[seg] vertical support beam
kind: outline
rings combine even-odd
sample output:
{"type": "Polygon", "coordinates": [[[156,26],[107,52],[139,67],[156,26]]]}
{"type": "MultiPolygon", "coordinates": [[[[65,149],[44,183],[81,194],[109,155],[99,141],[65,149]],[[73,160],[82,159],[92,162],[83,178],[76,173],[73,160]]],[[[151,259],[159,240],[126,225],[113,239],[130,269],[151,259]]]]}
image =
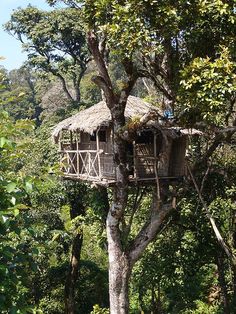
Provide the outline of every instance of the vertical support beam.
{"type": "Polygon", "coordinates": [[[136,145],[135,141],[132,142],[133,148],[133,156],[134,172],[134,179],[137,180],[138,178],[138,174],[137,169],[138,171],[137,167],[138,165],[137,161],[136,148],[135,143],[136,145]]]}
{"type": "Polygon", "coordinates": [[[63,133],[62,129],[59,133],[59,151],[62,151],[62,131],[63,133]]]}
{"type": "Polygon", "coordinates": [[[114,170],[114,175],[116,179],[117,177],[117,170],[115,166],[114,153],[114,131],[112,127],[111,131],[111,135],[112,143],[111,141],[112,145],[112,152],[113,156],[112,161],[112,166],[114,170]]]}
{"type": "Polygon", "coordinates": [[[158,167],[157,160],[157,135],[155,131],[154,133],[154,167],[155,167],[154,169],[155,173],[158,172],[158,168],[157,165],[158,167]]]}
{"type": "MultiPolygon", "coordinates": [[[[101,171],[101,164],[100,153],[99,138],[99,129],[97,129],[96,134],[96,143],[97,149],[98,165],[98,171],[99,179],[101,179],[101,174],[102,176],[101,171]]],[[[93,166],[96,167],[96,165],[93,166]]],[[[95,157],[96,159],[96,156],[95,157]]]]}
{"type": "Polygon", "coordinates": [[[157,165],[158,167],[157,156],[157,145],[156,147],[157,141],[157,135],[155,131],[154,134],[154,169],[156,181],[157,192],[157,196],[158,202],[161,198],[160,193],[160,186],[158,173],[158,169],[157,165]]]}
{"type": "Polygon", "coordinates": [[[72,131],[70,131],[70,149],[72,150],[73,136],[72,131]]]}
{"type": "Polygon", "coordinates": [[[79,143],[78,130],[76,130],[76,160],[77,167],[76,171],[77,170],[76,172],[78,176],[79,174],[79,143]]]}
{"type": "Polygon", "coordinates": [[[97,150],[98,152],[100,148],[99,145],[99,130],[100,129],[96,130],[96,142],[97,150]]]}
{"type": "Polygon", "coordinates": [[[63,164],[62,164],[64,156],[64,152],[61,150],[63,149],[62,144],[62,131],[63,133],[62,129],[59,133],[59,147],[58,147],[60,154],[60,170],[63,170],[63,164]]]}
{"type": "Polygon", "coordinates": [[[91,154],[89,150],[88,152],[88,176],[90,176],[91,166],[91,155],[89,154],[91,154]]]}
{"type": "MultiPolygon", "coordinates": [[[[70,152],[68,155],[69,157],[69,173],[72,173],[73,171],[73,153],[70,152]]],[[[72,131],[70,131],[70,151],[72,151],[72,146],[73,138],[72,131]]]]}

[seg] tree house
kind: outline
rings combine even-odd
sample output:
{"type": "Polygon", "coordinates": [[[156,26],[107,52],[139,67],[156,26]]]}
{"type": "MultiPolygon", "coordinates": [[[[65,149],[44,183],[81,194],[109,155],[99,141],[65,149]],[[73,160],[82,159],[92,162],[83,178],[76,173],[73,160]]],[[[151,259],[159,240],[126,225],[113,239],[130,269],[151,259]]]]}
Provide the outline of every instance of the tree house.
{"type": "MultiPolygon", "coordinates": [[[[113,152],[113,139],[112,124],[110,112],[103,100],[97,104],[80,112],[75,115],[60,122],[54,129],[52,133],[55,141],[59,146],[61,169],[65,178],[70,178],[76,180],[83,180],[106,186],[113,184],[116,177],[113,152]]],[[[144,125],[135,131],[134,139],[126,144],[127,154],[127,168],[130,182],[155,182],[157,178],[162,179],[176,179],[185,176],[185,157],[188,134],[194,131],[188,130],[177,127],[169,127],[158,119],[150,120],[144,125]]],[[[156,117],[160,117],[160,113],[157,108],[136,97],[130,96],[128,99],[125,114],[126,122],[139,119],[150,112],[156,112],[156,117]]]]}

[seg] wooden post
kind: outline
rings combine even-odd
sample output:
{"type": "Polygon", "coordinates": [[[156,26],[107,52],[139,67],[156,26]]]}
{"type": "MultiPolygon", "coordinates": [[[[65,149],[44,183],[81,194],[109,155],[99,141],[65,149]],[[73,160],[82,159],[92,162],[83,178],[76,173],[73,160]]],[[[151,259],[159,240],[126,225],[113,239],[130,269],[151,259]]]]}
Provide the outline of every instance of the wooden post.
{"type": "Polygon", "coordinates": [[[90,173],[91,169],[90,168],[91,164],[91,160],[90,151],[88,151],[88,176],[90,176],[90,173]]]}
{"type": "Polygon", "coordinates": [[[114,155],[114,132],[112,127],[111,131],[111,135],[112,141],[111,140],[112,148],[112,155],[113,153],[112,162],[112,166],[114,170],[114,175],[116,179],[117,177],[117,170],[115,166],[114,155]]]}
{"type": "Polygon", "coordinates": [[[78,134],[78,130],[76,130],[76,151],[77,165],[77,172],[76,170],[78,176],[79,174],[79,141],[78,134]]]}
{"type": "Polygon", "coordinates": [[[155,174],[158,169],[157,168],[157,148],[156,144],[157,140],[157,135],[155,131],[154,134],[154,164],[155,170],[154,168],[155,174]]]}
{"type": "Polygon", "coordinates": [[[72,144],[73,140],[72,131],[70,131],[70,148],[72,151],[72,144]]]}
{"type": "Polygon", "coordinates": [[[101,179],[101,174],[102,176],[101,171],[101,164],[100,153],[99,138],[99,130],[101,129],[97,129],[96,134],[96,144],[97,148],[98,164],[98,169],[99,179],[101,179]]]}
{"type": "Polygon", "coordinates": [[[133,141],[133,157],[134,171],[134,179],[136,180],[138,179],[137,170],[137,159],[136,152],[135,141],[133,141]]]}
{"type": "Polygon", "coordinates": [[[61,153],[62,149],[62,131],[63,133],[62,129],[59,133],[59,150],[61,153]]]}
{"type": "Polygon", "coordinates": [[[157,135],[155,131],[154,133],[154,169],[156,181],[157,191],[157,197],[159,201],[160,199],[160,187],[158,174],[158,170],[157,165],[158,167],[157,158],[157,148],[156,144],[157,140],[157,135]]]}
{"type": "Polygon", "coordinates": [[[59,133],[59,149],[58,147],[60,154],[60,169],[62,172],[63,168],[63,164],[64,152],[61,150],[63,149],[62,144],[62,131],[63,133],[62,129],[59,133]]]}

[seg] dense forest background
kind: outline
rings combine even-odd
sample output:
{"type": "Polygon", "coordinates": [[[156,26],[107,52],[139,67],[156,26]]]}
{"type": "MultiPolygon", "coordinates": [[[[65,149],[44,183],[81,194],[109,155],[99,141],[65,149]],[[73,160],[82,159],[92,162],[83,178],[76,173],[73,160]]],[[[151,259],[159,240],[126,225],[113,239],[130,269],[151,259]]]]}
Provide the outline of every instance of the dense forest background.
{"type": "MultiPolygon", "coordinates": [[[[77,9],[70,8],[46,12],[30,7],[24,10],[16,10],[5,27],[24,43],[29,56],[28,62],[19,69],[8,72],[2,66],[0,73],[0,283],[0,313],[43,313],[56,314],[65,313],[65,293],[71,261],[71,253],[75,243],[81,246],[81,254],[79,258],[79,276],[75,283],[75,303],[76,313],[109,313],[107,244],[105,224],[108,207],[104,200],[104,191],[86,184],[63,179],[59,170],[57,147],[51,139],[51,132],[54,125],[63,119],[102,100],[102,92],[91,80],[97,69],[87,46],[81,15],[77,9]]],[[[214,13],[212,28],[221,21],[220,31],[214,29],[215,44],[219,44],[217,53],[210,50],[209,56],[201,55],[192,50],[192,60],[182,57],[183,66],[177,79],[181,82],[176,109],[182,125],[195,126],[203,131],[203,136],[191,138],[188,159],[193,167],[194,175],[207,206],[207,213],[190,177],[179,183],[176,210],[169,215],[162,227],[162,231],[134,267],[130,285],[130,313],[167,313],[198,314],[233,313],[236,306],[236,270],[235,265],[219,244],[210,224],[209,216],[213,217],[233,257],[236,249],[236,234],[235,205],[236,187],[235,120],[235,40],[227,26],[229,16],[228,8],[218,1],[218,7],[208,7],[209,20],[214,13]],[[216,42],[223,33],[228,40],[216,42]],[[213,151],[205,157],[211,147],[213,151]]],[[[142,77],[137,80],[131,94],[142,98],[163,109],[169,103],[160,91],[158,83],[150,77],[142,77]]],[[[113,51],[107,58],[109,73],[117,90],[124,84],[125,73],[119,58],[119,51],[113,51]]],[[[133,234],[148,216],[147,207],[150,201],[149,189],[145,187],[140,211],[134,215],[132,230],[133,234]]],[[[198,34],[195,28],[195,36],[205,36],[203,27],[198,34]]],[[[131,194],[129,202],[135,202],[135,194],[131,194]]],[[[209,38],[204,38],[204,45],[209,44],[209,38]]],[[[108,199],[111,193],[108,189],[108,199]]]]}

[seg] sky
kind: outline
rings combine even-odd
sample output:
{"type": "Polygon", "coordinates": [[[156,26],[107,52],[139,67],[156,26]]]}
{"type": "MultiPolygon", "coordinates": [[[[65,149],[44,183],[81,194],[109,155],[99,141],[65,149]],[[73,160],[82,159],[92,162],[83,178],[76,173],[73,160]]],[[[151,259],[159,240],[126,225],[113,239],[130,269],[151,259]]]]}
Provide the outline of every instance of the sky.
{"type": "Polygon", "coordinates": [[[0,60],[0,65],[4,67],[9,71],[13,69],[19,68],[27,58],[26,54],[22,52],[21,44],[13,37],[3,30],[2,25],[9,21],[11,14],[13,10],[19,8],[19,7],[24,8],[30,4],[44,10],[50,9],[45,0],[0,0],[0,56],[5,58],[5,60],[0,60]]]}

